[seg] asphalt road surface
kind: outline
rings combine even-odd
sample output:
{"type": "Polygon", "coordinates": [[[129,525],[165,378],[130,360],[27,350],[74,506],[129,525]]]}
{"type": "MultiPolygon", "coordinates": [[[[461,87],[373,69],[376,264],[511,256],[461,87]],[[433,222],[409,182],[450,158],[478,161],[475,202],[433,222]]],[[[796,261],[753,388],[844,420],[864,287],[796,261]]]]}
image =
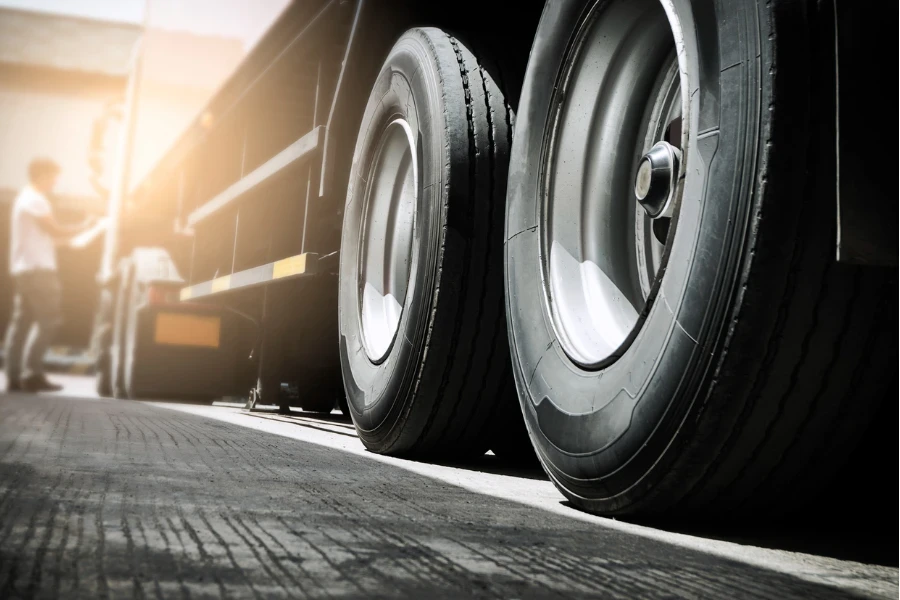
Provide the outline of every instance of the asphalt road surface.
{"type": "Polygon", "coordinates": [[[332,417],[246,413],[237,407],[100,400],[92,397],[90,379],[66,378],[67,390],[57,396],[0,395],[0,597],[268,598],[273,597],[547,598],[824,598],[898,596],[897,527],[889,524],[887,553],[874,552],[870,536],[829,536],[830,522],[816,532],[723,529],[703,532],[665,529],[590,516],[569,507],[539,470],[505,468],[491,455],[470,466],[433,465],[380,457],[365,452],[348,422],[332,417]]]}

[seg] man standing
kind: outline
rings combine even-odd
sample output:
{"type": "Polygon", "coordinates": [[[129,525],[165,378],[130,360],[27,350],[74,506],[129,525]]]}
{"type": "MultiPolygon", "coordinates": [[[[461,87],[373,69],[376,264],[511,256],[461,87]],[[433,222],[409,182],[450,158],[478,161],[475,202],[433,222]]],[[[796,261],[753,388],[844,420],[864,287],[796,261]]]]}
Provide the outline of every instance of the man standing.
{"type": "Polygon", "coordinates": [[[43,370],[44,353],[61,323],[61,288],[57,274],[56,245],[85,229],[85,225],[67,226],[60,224],[55,217],[47,197],[53,190],[61,168],[50,159],[38,158],[31,162],[28,169],[29,183],[18,195],[13,205],[11,216],[10,272],[15,292],[12,315],[6,335],[5,346],[5,367],[8,391],[59,391],[61,387],[47,380],[43,370]]]}

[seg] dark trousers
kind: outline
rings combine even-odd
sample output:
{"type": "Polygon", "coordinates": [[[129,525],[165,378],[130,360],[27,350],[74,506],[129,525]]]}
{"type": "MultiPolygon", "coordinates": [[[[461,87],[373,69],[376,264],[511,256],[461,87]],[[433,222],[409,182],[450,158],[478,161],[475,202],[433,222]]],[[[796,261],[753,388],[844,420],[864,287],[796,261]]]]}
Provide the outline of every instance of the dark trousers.
{"type": "Polygon", "coordinates": [[[57,273],[52,271],[32,271],[13,276],[15,293],[12,316],[6,333],[5,344],[5,370],[8,383],[16,383],[29,376],[43,373],[43,360],[46,351],[62,322],[60,305],[61,297],[61,289],[57,273]]]}

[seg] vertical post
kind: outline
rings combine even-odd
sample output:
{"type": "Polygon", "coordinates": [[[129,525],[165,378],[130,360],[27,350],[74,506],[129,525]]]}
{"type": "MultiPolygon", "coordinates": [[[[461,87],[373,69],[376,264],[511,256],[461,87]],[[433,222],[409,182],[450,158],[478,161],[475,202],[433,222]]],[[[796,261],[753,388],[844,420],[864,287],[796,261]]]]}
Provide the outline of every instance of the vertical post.
{"type": "MultiPolygon", "coordinates": [[[[144,41],[142,33],[133,50],[130,73],[126,90],[122,129],[118,139],[113,179],[108,201],[107,213],[109,222],[105,237],[99,280],[106,282],[111,278],[115,270],[119,252],[119,245],[122,211],[122,206],[128,194],[129,174],[136,123],[139,83],[141,75],[142,53],[144,41]]],[[[145,7],[145,31],[147,18],[145,7]]]]}
{"type": "MultiPolygon", "coordinates": [[[[301,253],[306,252],[307,242],[307,226],[310,208],[311,188],[313,173],[312,163],[307,168],[307,179],[305,195],[301,242],[301,253]]],[[[317,65],[317,70],[316,87],[314,96],[312,130],[318,125],[318,109],[321,90],[321,67],[322,61],[320,56],[317,65]]]]}

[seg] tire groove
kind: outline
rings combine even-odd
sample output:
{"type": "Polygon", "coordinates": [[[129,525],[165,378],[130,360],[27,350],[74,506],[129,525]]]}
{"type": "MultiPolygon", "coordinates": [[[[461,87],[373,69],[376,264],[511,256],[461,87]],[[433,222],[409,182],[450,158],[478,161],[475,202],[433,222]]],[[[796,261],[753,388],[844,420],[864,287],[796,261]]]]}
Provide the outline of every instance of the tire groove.
{"type": "MultiPolygon", "coordinates": [[[[767,484],[775,475],[778,471],[784,458],[790,454],[808,426],[815,411],[832,373],[840,354],[839,350],[842,346],[848,332],[851,319],[845,318],[832,349],[830,359],[822,366],[819,387],[809,403],[802,421],[794,432],[787,447],[779,453],[778,458],[772,464],[765,476],[759,479],[741,503],[740,507],[744,505],[754,496],[756,491],[767,484]]],[[[791,386],[782,401],[781,405],[786,404],[786,399],[795,388],[799,380],[799,372],[808,358],[804,351],[803,359],[791,376],[791,386]]],[[[854,274],[854,290],[847,306],[847,310],[851,309],[859,294],[859,284],[860,271],[856,270],[854,274]]],[[[816,317],[814,325],[810,329],[809,340],[817,330],[819,304],[815,312],[816,317]]],[[[826,272],[824,290],[828,290],[828,275],[832,262],[828,261],[829,268],[826,272]]],[[[827,293],[820,290],[820,304],[823,297],[827,297],[827,293]]],[[[804,350],[808,350],[808,346],[804,346],[804,350]]]]}
{"type": "MultiPolygon", "coordinates": [[[[470,396],[465,393],[466,383],[470,380],[468,376],[471,372],[478,342],[483,338],[483,324],[490,266],[494,259],[493,242],[493,233],[496,215],[495,198],[495,145],[493,127],[493,112],[483,70],[476,58],[475,67],[471,69],[465,65],[465,59],[454,39],[450,39],[462,67],[469,73],[477,73],[481,80],[481,86],[484,94],[486,129],[488,141],[487,163],[488,195],[488,220],[485,240],[487,247],[483,255],[483,264],[481,270],[481,281],[477,312],[475,316],[476,332],[472,338],[463,372],[464,378],[460,391],[460,399],[455,405],[448,421],[451,426],[457,422],[459,410],[467,397],[482,398],[494,356],[494,347],[493,342],[485,365],[482,369],[481,385],[476,389],[474,395],[470,396]]],[[[456,445],[461,447],[463,439],[473,423],[473,416],[482,403],[469,401],[468,416],[461,422],[468,426],[460,428],[455,437],[456,445]]],[[[483,433],[485,424],[479,429],[470,444],[477,444],[483,433]]],[[[467,92],[467,105],[475,102],[467,92]]],[[[475,178],[479,175],[477,163],[474,169],[475,178]]],[[[475,131],[471,130],[472,143],[473,147],[475,131]]],[[[474,194],[469,201],[474,204],[474,194]]],[[[496,329],[491,336],[496,339],[496,329]]],[[[474,109],[472,109],[472,119],[474,122],[474,109]]],[[[450,432],[450,426],[444,433],[450,432]]]]}
{"type": "MultiPolygon", "coordinates": [[[[870,358],[874,349],[880,347],[876,342],[884,334],[877,319],[872,319],[865,341],[861,346],[868,350],[865,360],[857,361],[850,379],[846,396],[841,401],[837,415],[832,420],[822,439],[829,440],[834,440],[837,432],[842,423],[846,422],[847,415],[856,404],[852,401],[854,394],[861,386],[865,373],[872,368],[870,358]]],[[[885,292],[889,286],[882,283],[878,296],[878,302],[874,314],[878,315],[884,313],[889,303],[889,296],[885,292]]],[[[791,480],[789,493],[798,488],[802,488],[800,481],[806,481],[810,477],[807,472],[807,476],[791,480]]],[[[853,311],[853,306],[860,296],[856,289],[853,301],[847,311],[853,311]]],[[[856,271],[857,278],[862,274],[856,271]]],[[[846,319],[845,328],[850,320],[846,319]]]]}
{"type": "MultiPolygon", "coordinates": [[[[444,396],[459,349],[460,337],[468,294],[472,244],[471,240],[466,239],[459,288],[459,299],[455,314],[451,345],[449,349],[440,384],[438,386],[429,416],[413,448],[420,449],[426,438],[430,437],[435,420],[442,407],[444,396]]],[[[468,79],[461,52],[455,39],[445,34],[455,52],[463,87],[468,136],[468,201],[471,203],[475,197],[476,183],[476,156],[474,125],[468,79]]],[[[461,400],[457,399],[453,411],[461,400]]],[[[437,278],[440,282],[440,273],[437,278]]]]}
{"type": "MultiPolygon", "coordinates": [[[[820,277],[817,297],[815,305],[811,313],[813,317],[802,338],[800,353],[790,375],[788,387],[780,396],[775,414],[769,421],[763,434],[728,486],[730,488],[740,483],[749,469],[757,463],[757,459],[770,442],[771,437],[786,410],[788,400],[796,387],[799,380],[799,374],[808,359],[809,350],[812,339],[818,328],[822,304],[827,296],[826,291],[829,285],[828,278],[832,264],[830,260],[826,265],[825,271],[820,277]]],[[[788,304],[793,298],[793,294],[785,294],[784,299],[788,304]]],[[[766,373],[763,385],[768,381],[770,373],[766,373]]],[[[754,404],[762,398],[762,391],[754,404]]]]}

